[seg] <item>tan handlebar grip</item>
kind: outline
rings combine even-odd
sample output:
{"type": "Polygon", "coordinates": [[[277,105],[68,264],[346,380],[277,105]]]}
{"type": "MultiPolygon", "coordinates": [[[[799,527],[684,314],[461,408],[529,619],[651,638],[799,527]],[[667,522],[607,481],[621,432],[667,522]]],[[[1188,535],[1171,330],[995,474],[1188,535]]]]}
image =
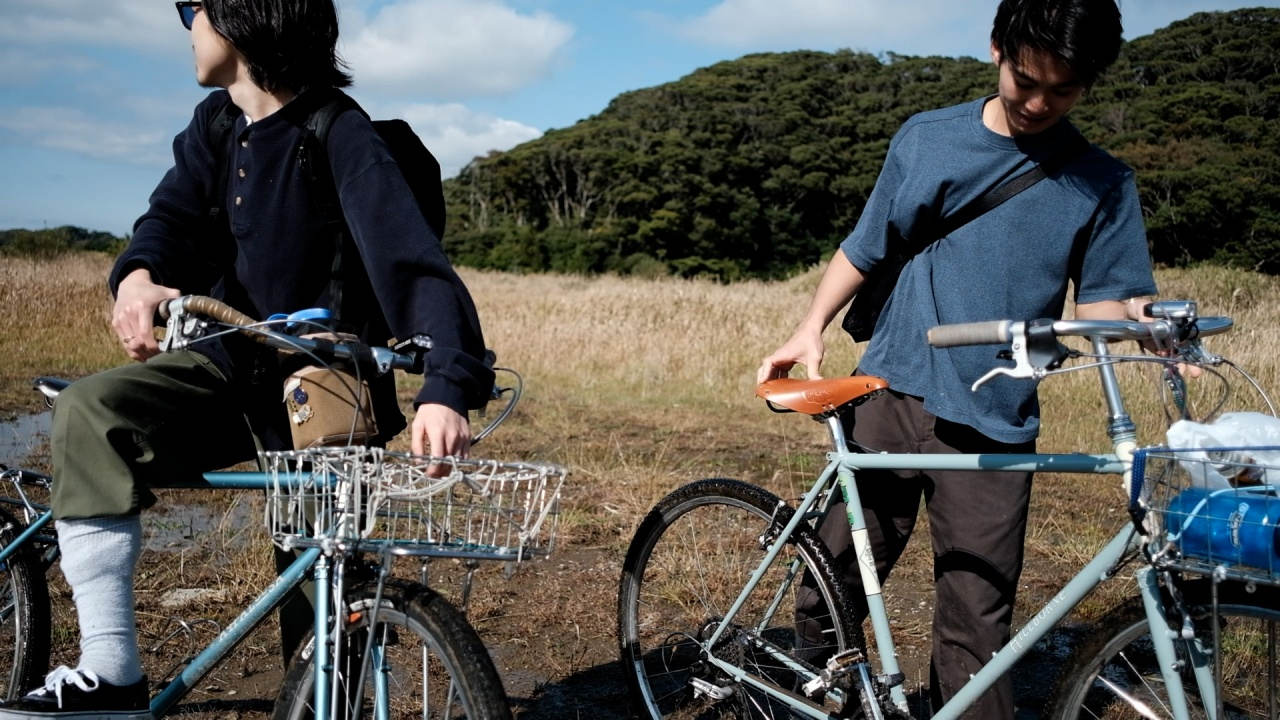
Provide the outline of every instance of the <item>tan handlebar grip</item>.
{"type": "Polygon", "coordinates": [[[1008,342],[1011,338],[1010,328],[1013,322],[1007,320],[1000,320],[937,326],[927,332],[927,342],[934,347],[946,347],[972,345],[997,344],[1008,342]]]}
{"type": "Polygon", "coordinates": [[[183,306],[188,310],[202,314],[224,323],[232,325],[243,326],[255,324],[257,321],[223,302],[207,296],[192,295],[186,297],[183,306]]]}

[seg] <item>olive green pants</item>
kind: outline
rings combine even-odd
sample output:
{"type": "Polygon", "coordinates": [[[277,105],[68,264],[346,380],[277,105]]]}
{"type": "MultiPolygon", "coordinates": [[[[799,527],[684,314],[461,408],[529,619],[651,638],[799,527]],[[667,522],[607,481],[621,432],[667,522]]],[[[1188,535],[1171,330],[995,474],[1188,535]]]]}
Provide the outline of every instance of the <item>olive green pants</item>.
{"type": "MultiPolygon", "coordinates": [[[[207,357],[190,351],[159,354],[145,362],[115,368],[76,381],[60,393],[54,405],[51,436],[54,479],[51,501],[55,518],[66,519],[134,514],[156,502],[150,487],[178,480],[195,480],[203,473],[255,458],[256,444],[245,415],[244,390],[233,385],[207,357]]],[[[282,653],[287,660],[311,623],[310,602],[298,593],[280,609],[282,653]]],[[[281,568],[293,560],[293,554],[276,551],[276,567],[281,568]]]]}
{"type": "Polygon", "coordinates": [[[53,413],[51,438],[54,479],[51,500],[55,518],[64,519],[133,514],[155,502],[150,486],[197,477],[203,472],[226,467],[255,457],[255,445],[242,406],[229,382],[209,359],[193,351],[160,354],[143,363],[136,363],[108,370],[74,382],[57,397],[53,413]]]}

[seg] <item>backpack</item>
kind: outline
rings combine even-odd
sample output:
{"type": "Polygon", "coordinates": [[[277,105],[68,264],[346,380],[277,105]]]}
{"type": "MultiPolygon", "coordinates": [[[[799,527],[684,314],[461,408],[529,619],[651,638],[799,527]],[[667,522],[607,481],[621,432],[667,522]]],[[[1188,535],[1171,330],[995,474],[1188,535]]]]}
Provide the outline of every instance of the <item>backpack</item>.
{"type": "MultiPolygon", "coordinates": [[[[368,114],[350,97],[339,90],[306,91],[294,100],[314,105],[308,115],[302,140],[295,152],[298,164],[311,188],[316,210],[333,235],[336,248],[331,272],[330,293],[334,323],[340,322],[342,313],[343,256],[353,250],[351,237],[344,220],[327,157],[327,141],[334,119],[351,108],[368,118],[368,114]]],[[[386,144],[411,190],[425,220],[437,238],[443,239],[446,214],[439,163],[406,122],[400,119],[370,120],[373,128],[386,144]]],[[[207,128],[207,137],[210,147],[222,149],[215,160],[215,185],[208,212],[211,221],[225,223],[226,191],[230,173],[229,141],[237,119],[243,113],[227,97],[226,102],[216,111],[207,128]]]]}

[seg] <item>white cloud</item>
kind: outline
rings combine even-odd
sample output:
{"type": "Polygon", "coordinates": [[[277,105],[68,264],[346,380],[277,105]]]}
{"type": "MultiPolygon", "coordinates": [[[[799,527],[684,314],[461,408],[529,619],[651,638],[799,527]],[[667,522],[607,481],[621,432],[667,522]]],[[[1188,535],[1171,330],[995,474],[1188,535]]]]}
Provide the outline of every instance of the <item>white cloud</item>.
{"type": "Polygon", "coordinates": [[[954,52],[938,46],[939,38],[963,32],[967,43],[977,42],[976,47],[954,51],[967,54],[980,53],[994,13],[994,3],[969,0],[912,0],[908,2],[891,3],[880,0],[721,0],[704,13],[677,25],[678,33],[697,42],[720,46],[756,49],[786,47],[840,47],[876,51],[890,50],[911,54],[934,54],[954,52]]]}
{"type": "Polygon", "coordinates": [[[91,115],[77,108],[28,106],[7,110],[0,118],[0,126],[14,132],[25,141],[35,145],[78,153],[95,158],[128,162],[134,164],[166,166],[171,163],[167,141],[173,133],[105,119],[99,114],[91,115]]]}
{"type": "Polygon", "coordinates": [[[0,5],[0,42],[33,45],[74,43],[80,46],[117,47],[151,50],[172,50],[190,46],[190,37],[181,26],[172,4],[150,0],[113,0],[109,2],[89,2],[85,0],[5,0],[0,5]]]}
{"type": "Polygon", "coordinates": [[[477,156],[484,155],[493,150],[505,150],[540,136],[539,130],[518,122],[471,110],[460,104],[414,104],[402,107],[386,116],[397,116],[407,121],[441,164],[442,177],[452,177],[465,165],[477,156]]]}
{"type": "Polygon", "coordinates": [[[100,63],[83,56],[53,52],[46,50],[39,51],[11,46],[0,48],[0,85],[19,85],[37,83],[45,76],[57,74],[83,74],[101,67],[100,63]]]}
{"type": "Polygon", "coordinates": [[[573,34],[573,27],[546,12],[520,13],[495,0],[400,0],[379,8],[371,18],[353,8],[343,15],[340,51],[351,66],[358,86],[435,98],[453,98],[510,92],[545,76],[573,34]]]}

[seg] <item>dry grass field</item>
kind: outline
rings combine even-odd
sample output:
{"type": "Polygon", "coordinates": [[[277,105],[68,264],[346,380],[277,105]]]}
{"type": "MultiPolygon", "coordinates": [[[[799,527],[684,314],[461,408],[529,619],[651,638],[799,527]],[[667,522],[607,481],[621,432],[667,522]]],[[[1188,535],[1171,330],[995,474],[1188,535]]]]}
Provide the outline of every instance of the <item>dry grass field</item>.
{"type": "MultiPolygon", "coordinates": [[[[785,497],[797,497],[823,459],[824,428],[800,416],[771,414],[751,395],[759,359],[788,337],[820,274],[815,270],[784,282],[722,285],[710,282],[462,272],[479,306],[486,337],[502,365],[518,369],[527,380],[525,399],[509,425],[475,451],[480,455],[559,462],[571,468],[562,522],[565,540],[557,557],[521,569],[508,581],[496,569],[483,573],[469,611],[503,674],[520,717],[620,717],[620,680],[614,667],[614,603],[620,560],[636,524],[653,502],[686,481],[705,476],[729,476],[759,483],[785,497]]],[[[0,258],[0,300],[7,309],[0,323],[0,409],[10,416],[40,409],[28,382],[38,374],[77,376],[124,361],[106,324],[109,300],[104,281],[111,261],[98,255],[76,255],[46,262],[0,258]]],[[[139,579],[139,611],[145,638],[160,638],[170,613],[159,605],[165,587],[227,587],[223,602],[182,610],[190,616],[206,613],[225,621],[225,607],[247,600],[270,572],[265,538],[256,528],[255,498],[205,500],[182,494],[161,500],[166,509],[147,514],[149,542],[139,579]]],[[[1125,520],[1118,477],[1044,476],[1037,479],[1020,604],[1023,613],[1048,597],[1125,520]]],[[[1269,392],[1280,388],[1280,280],[1245,272],[1206,268],[1159,272],[1163,297],[1197,299],[1203,314],[1230,314],[1237,328],[1208,345],[1252,372],[1269,392]]],[[[1042,384],[1043,450],[1106,452],[1105,418],[1095,373],[1075,373],[1049,379],[1042,384]]],[[[886,589],[911,687],[927,681],[930,561],[926,534],[920,532],[886,589]]],[[[219,716],[258,716],[268,704],[275,648],[271,633],[262,631],[200,690],[219,716]]],[[[1161,440],[1165,413],[1154,369],[1126,368],[1122,378],[1145,443],[1161,440]]],[[[855,348],[833,327],[824,372],[844,375],[855,365],[855,348]]],[[[1193,385],[1196,408],[1215,406],[1224,385],[1208,376],[1193,385]]],[[[1228,409],[1259,409],[1258,400],[1235,378],[1228,409]]],[[[1083,607],[1080,620],[1107,608],[1107,593],[1083,607]]],[[[74,629],[64,629],[59,639],[65,654],[74,645],[74,629]]],[[[410,377],[401,384],[407,399],[414,386],[410,377]]],[[[44,463],[39,450],[26,462],[44,463]]],[[[448,567],[432,577],[449,579],[448,567]]]]}

